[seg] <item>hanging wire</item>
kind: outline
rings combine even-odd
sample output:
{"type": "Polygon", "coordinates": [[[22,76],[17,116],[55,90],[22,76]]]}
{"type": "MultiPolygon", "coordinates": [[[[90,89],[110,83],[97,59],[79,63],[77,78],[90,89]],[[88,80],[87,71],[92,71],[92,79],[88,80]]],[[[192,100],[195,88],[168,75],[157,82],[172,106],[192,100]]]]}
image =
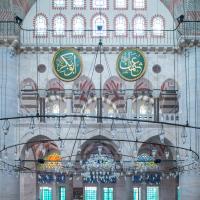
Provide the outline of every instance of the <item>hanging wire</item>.
{"type": "MultiPolygon", "coordinates": [[[[39,53],[38,55],[39,47],[38,38],[36,35],[36,48],[37,46],[36,51],[36,77],[37,89],[36,87],[37,95],[37,101],[36,108],[37,106],[36,111],[36,116],[39,116],[39,76],[37,66],[38,68],[39,60],[39,53]]],[[[36,15],[38,12],[38,0],[36,0],[36,15]]]]}
{"type": "MultiPolygon", "coordinates": [[[[198,107],[198,91],[197,87],[198,83],[198,72],[197,68],[198,70],[197,54],[197,47],[196,43],[197,35],[197,26],[195,22],[195,37],[194,43],[195,49],[194,49],[195,51],[194,55],[195,57],[194,61],[195,73],[195,126],[199,125],[198,124],[198,111],[197,113],[198,107]]],[[[196,128],[195,131],[195,151],[199,152],[198,146],[199,138],[198,139],[199,132],[198,134],[196,128]]],[[[195,8],[193,9],[197,8],[197,5],[196,0],[194,2],[194,3],[195,8]]],[[[195,21],[197,20],[197,15],[195,12],[195,21]]],[[[190,149],[191,147],[191,143],[193,142],[190,142],[190,149]]],[[[190,134],[190,139],[191,137],[191,132],[190,134]]]]}

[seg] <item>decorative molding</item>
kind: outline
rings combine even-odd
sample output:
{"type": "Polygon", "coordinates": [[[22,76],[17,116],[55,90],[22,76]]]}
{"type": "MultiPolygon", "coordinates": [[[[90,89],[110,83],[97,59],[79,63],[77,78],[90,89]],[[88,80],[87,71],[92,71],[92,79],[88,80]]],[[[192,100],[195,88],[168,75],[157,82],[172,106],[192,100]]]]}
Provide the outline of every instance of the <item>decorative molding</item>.
{"type": "MultiPolygon", "coordinates": [[[[143,51],[147,54],[151,53],[164,54],[168,54],[181,53],[183,50],[183,48],[181,47],[167,46],[158,47],[152,46],[139,46],[136,48],[143,51]]],[[[45,47],[47,46],[42,46],[38,48],[36,47],[31,46],[27,47],[23,46],[25,47],[20,47],[20,52],[26,54],[34,54],[38,52],[42,53],[53,53],[60,49],[60,47],[51,46],[45,47]]],[[[120,52],[126,48],[135,48],[137,47],[132,45],[130,46],[125,46],[127,47],[121,46],[105,46],[103,47],[103,51],[109,54],[117,54],[118,56],[119,52],[120,52]]],[[[81,47],[83,46],[78,47],[78,46],[75,48],[76,50],[83,53],[84,54],[96,54],[97,48],[96,50],[96,45],[94,46],[87,46],[81,47]]],[[[199,47],[200,45],[200,40],[199,42],[199,47]]],[[[71,47],[70,45],[69,48],[71,47]]]]}

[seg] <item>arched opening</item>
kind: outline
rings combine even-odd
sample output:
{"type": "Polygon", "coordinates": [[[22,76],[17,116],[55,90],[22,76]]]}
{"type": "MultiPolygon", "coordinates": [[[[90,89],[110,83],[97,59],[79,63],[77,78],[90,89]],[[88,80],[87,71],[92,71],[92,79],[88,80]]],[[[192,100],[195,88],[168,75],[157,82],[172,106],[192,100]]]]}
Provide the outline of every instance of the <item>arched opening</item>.
{"type": "Polygon", "coordinates": [[[99,15],[95,15],[92,19],[92,28],[93,30],[92,35],[93,37],[97,37],[101,36],[106,37],[108,33],[107,34],[108,25],[108,21],[106,16],[101,14],[97,14],[99,15]]]}
{"type": "Polygon", "coordinates": [[[120,78],[116,76],[112,76],[104,83],[103,90],[103,111],[104,113],[110,115],[108,116],[113,116],[118,113],[125,113],[126,111],[126,104],[125,87],[126,89],[125,84],[120,78]]]}
{"type": "Polygon", "coordinates": [[[96,95],[95,86],[93,82],[87,76],[83,75],[76,80],[75,80],[72,88],[73,92],[72,107],[73,112],[76,113],[95,114],[96,112],[96,95]]]}
{"type": "Polygon", "coordinates": [[[46,136],[38,135],[29,140],[24,146],[21,152],[20,160],[21,168],[24,168],[24,172],[20,174],[20,183],[21,197],[20,199],[24,200],[28,198],[32,200],[38,199],[45,200],[49,195],[49,199],[53,199],[53,193],[54,187],[47,184],[51,184],[54,179],[55,170],[60,167],[60,159],[61,161],[60,153],[56,144],[50,141],[46,136]]]}
{"type": "Polygon", "coordinates": [[[178,88],[179,90],[178,84],[174,81],[176,80],[170,79],[166,79],[161,86],[160,102],[160,106],[161,114],[163,118],[163,120],[169,121],[173,121],[178,120],[179,105],[178,94],[178,88]]]}
{"type": "Polygon", "coordinates": [[[42,99],[45,100],[45,113],[52,114],[62,114],[67,112],[67,107],[66,103],[65,94],[64,86],[63,82],[57,79],[58,78],[54,78],[50,80],[49,80],[46,87],[47,91],[46,98],[42,99]]]}
{"type": "Polygon", "coordinates": [[[20,89],[21,93],[20,96],[20,111],[23,113],[36,113],[37,111],[37,93],[36,95],[37,90],[37,86],[36,82],[33,79],[29,78],[25,78],[21,83],[20,89]]]}
{"type": "Polygon", "coordinates": [[[154,100],[152,96],[153,86],[149,80],[145,78],[140,78],[142,79],[137,80],[134,86],[134,94],[132,98],[132,111],[135,118],[148,119],[152,119],[153,115],[153,110],[154,100]]]}
{"type": "Polygon", "coordinates": [[[127,29],[128,25],[127,18],[123,15],[119,15],[117,16],[116,16],[114,21],[115,31],[115,35],[118,36],[127,36],[127,29]]]}

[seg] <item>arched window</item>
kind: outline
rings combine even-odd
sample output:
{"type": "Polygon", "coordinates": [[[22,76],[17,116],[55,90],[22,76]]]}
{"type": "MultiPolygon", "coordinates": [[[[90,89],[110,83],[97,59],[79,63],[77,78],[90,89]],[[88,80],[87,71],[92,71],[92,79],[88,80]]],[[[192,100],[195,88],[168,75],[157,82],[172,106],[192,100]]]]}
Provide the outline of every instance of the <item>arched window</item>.
{"type": "Polygon", "coordinates": [[[153,87],[151,83],[148,79],[142,78],[137,80],[134,86],[134,94],[132,100],[132,110],[134,117],[142,119],[147,119],[147,118],[151,119],[153,115],[153,110],[154,100],[152,97],[152,89],[153,87]]]}
{"type": "Polygon", "coordinates": [[[64,16],[60,15],[56,15],[53,19],[53,35],[56,36],[63,36],[65,35],[65,31],[63,30],[65,30],[66,20],[64,16]]]}
{"type": "Polygon", "coordinates": [[[116,113],[125,113],[126,111],[126,96],[123,91],[127,90],[126,89],[126,86],[124,81],[122,81],[119,77],[115,76],[111,76],[110,78],[106,80],[103,86],[103,94],[104,98],[103,107],[103,112],[109,116],[113,116],[116,113]]]}
{"type": "Polygon", "coordinates": [[[85,22],[83,17],[79,15],[78,15],[74,17],[72,21],[72,25],[73,33],[74,36],[83,36],[84,34],[85,22]]]}
{"type": "Polygon", "coordinates": [[[179,112],[179,107],[178,90],[178,84],[174,79],[168,78],[170,79],[165,80],[161,86],[160,103],[160,107],[162,114],[174,114],[179,112]]]}
{"type": "Polygon", "coordinates": [[[85,6],[85,0],[74,0],[72,1],[73,7],[74,8],[84,8],[85,6]]]}
{"type": "Polygon", "coordinates": [[[145,28],[145,18],[142,16],[136,16],[133,21],[134,36],[145,36],[145,30],[144,32],[145,28]]]}
{"type": "Polygon", "coordinates": [[[133,8],[136,9],[145,9],[145,1],[147,0],[133,0],[133,8]]]}
{"type": "Polygon", "coordinates": [[[53,0],[53,8],[66,8],[66,0],[53,0]]]}
{"type": "Polygon", "coordinates": [[[114,0],[115,2],[115,8],[118,9],[126,9],[127,7],[127,0],[114,0]]]}
{"type": "Polygon", "coordinates": [[[127,20],[125,16],[121,15],[119,17],[118,15],[115,19],[115,30],[116,36],[126,36],[127,24],[127,20]]]}
{"type": "Polygon", "coordinates": [[[105,8],[103,9],[107,8],[107,0],[92,0],[92,7],[95,8],[105,8]]]}
{"type": "Polygon", "coordinates": [[[88,77],[84,75],[83,75],[74,81],[74,83],[72,89],[74,92],[73,91],[72,108],[74,113],[83,113],[92,114],[96,113],[97,109],[96,108],[96,101],[95,86],[91,79],[88,77]]]}
{"type": "Polygon", "coordinates": [[[35,35],[38,36],[46,36],[47,34],[47,20],[45,16],[41,14],[40,14],[36,16],[35,19],[35,35]]]}
{"type": "Polygon", "coordinates": [[[105,16],[101,15],[97,15],[92,19],[93,35],[93,36],[97,37],[98,36],[107,36],[107,21],[105,16]]]}
{"type": "Polygon", "coordinates": [[[164,34],[164,30],[163,32],[164,28],[164,20],[161,16],[157,16],[153,18],[152,23],[153,35],[156,36],[163,36],[164,34]]]}

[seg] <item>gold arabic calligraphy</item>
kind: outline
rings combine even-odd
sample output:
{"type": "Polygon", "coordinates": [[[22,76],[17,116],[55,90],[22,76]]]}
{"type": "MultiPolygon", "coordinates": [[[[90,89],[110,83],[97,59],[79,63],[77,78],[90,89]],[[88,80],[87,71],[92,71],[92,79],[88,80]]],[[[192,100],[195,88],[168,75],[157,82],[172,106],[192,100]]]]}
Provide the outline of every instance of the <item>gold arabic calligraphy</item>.
{"type": "Polygon", "coordinates": [[[119,66],[121,70],[125,70],[124,73],[131,73],[131,76],[134,77],[138,77],[141,73],[143,69],[143,62],[139,61],[141,59],[140,55],[139,55],[135,53],[134,54],[128,53],[128,55],[123,55],[120,63],[120,66],[119,66]]]}
{"type": "Polygon", "coordinates": [[[77,66],[76,55],[73,53],[66,53],[62,55],[59,58],[57,65],[57,72],[64,75],[66,77],[68,77],[72,75],[77,73],[77,66]]]}

